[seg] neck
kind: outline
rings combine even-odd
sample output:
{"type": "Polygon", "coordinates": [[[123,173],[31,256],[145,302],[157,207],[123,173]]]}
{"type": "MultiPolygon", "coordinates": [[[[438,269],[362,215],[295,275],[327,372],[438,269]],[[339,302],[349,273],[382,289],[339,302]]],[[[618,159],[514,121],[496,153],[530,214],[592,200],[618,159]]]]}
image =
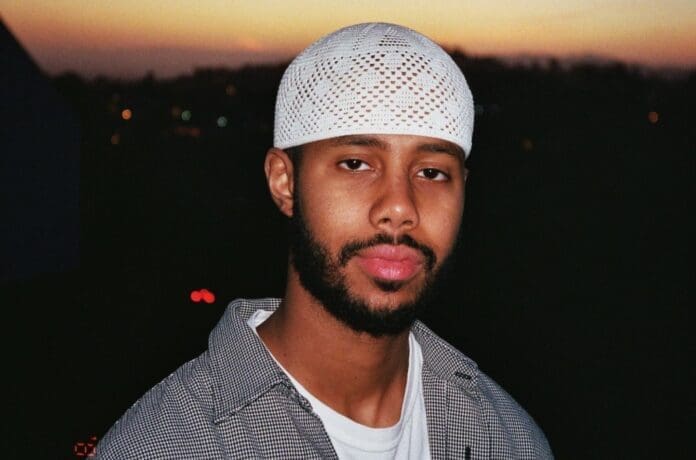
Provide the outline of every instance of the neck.
{"type": "Polygon", "coordinates": [[[362,424],[377,427],[389,426],[398,422],[406,384],[409,358],[408,331],[395,335],[377,337],[355,331],[335,318],[312,296],[300,284],[298,274],[290,267],[285,298],[276,312],[258,328],[259,335],[274,356],[286,370],[317,398],[338,412],[362,424]]]}

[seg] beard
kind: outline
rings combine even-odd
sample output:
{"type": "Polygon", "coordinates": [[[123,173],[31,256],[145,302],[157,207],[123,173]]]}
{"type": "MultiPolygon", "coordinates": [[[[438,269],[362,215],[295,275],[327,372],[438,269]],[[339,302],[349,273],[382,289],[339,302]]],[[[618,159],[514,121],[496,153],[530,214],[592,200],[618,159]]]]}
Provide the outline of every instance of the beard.
{"type": "MultiPolygon", "coordinates": [[[[436,257],[432,249],[416,241],[408,235],[403,235],[396,239],[380,232],[368,240],[356,240],[346,243],[335,257],[314,237],[307,224],[296,198],[294,214],[290,221],[289,241],[291,262],[299,276],[300,283],[331,315],[356,332],[363,332],[376,337],[387,335],[396,335],[410,328],[420,313],[429,308],[438,289],[442,285],[447,263],[446,258],[436,271],[436,257]],[[425,282],[412,300],[397,305],[370,306],[367,299],[363,299],[351,294],[344,275],[341,271],[360,250],[379,244],[406,245],[420,251],[424,257],[425,282]]],[[[373,283],[385,293],[398,292],[407,282],[372,279],[373,283]]]]}

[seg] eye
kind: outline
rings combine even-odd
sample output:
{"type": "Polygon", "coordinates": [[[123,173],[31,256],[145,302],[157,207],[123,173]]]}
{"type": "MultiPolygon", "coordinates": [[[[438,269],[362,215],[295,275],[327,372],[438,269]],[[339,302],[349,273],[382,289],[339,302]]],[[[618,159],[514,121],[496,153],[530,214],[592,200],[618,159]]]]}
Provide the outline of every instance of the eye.
{"type": "Polygon", "coordinates": [[[435,181],[446,181],[450,179],[449,175],[437,169],[433,168],[426,168],[419,171],[418,174],[419,177],[423,177],[430,180],[435,181]]]}
{"type": "Polygon", "coordinates": [[[364,171],[370,169],[369,165],[365,162],[361,160],[357,159],[348,159],[342,161],[338,163],[341,168],[346,169],[352,171],[364,171]]]}

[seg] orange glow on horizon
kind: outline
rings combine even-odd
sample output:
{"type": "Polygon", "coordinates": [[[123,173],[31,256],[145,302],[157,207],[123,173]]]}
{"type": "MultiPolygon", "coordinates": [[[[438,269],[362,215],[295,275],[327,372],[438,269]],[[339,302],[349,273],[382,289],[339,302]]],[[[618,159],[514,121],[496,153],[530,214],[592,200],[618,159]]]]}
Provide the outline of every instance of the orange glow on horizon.
{"type": "Polygon", "coordinates": [[[420,31],[447,47],[458,48],[475,55],[509,55],[521,54],[566,56],[592,55],[655,65],[696,66],[696,3],[691,0],[639,1],[608,5],[577,0],[568,0],[560,4],[551,0],[536,0],[504,5],[478,0],[465,2],[398,0],[335,2],[315,0],[277,1],[267,0],[245,1],[201,0],[195,3],[184,0],[140,2],[136,0],[87,3],[75,0],[25,0],[4,7],[3,20],[39,63],[50,71],[60,68],[83,68],[100,65],[105,69],[128,61],[134,69],[149,65],[157,72],[182,72],[195,65],[239,65],[245,62],[270,62],[288,59],[320,36],[346,25],[368,21],[382,21],[399,23],[420,31]]]}

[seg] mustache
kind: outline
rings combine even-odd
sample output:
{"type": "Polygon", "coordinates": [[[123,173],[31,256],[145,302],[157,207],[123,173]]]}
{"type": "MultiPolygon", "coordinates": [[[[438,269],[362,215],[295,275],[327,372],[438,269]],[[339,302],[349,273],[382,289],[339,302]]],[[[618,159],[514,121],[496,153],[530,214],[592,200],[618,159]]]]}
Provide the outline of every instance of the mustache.
{"type": "Polygon", "coordinates": [[[429,247],[417,241],[410,236],[405,234],[395,238],[386,234],[378,234],[371,238],[366,240],[358,240],[350,242],[343,246],[340,252],[338,261],[340,266],[345,266],[351,258],[355,256],[360,251],[370,247],[384,244],[393,245],[404,245],[420,251],[425,258],[427,271],[431,271],[435,265],[437,259],[433,250],[429,247]]]}

